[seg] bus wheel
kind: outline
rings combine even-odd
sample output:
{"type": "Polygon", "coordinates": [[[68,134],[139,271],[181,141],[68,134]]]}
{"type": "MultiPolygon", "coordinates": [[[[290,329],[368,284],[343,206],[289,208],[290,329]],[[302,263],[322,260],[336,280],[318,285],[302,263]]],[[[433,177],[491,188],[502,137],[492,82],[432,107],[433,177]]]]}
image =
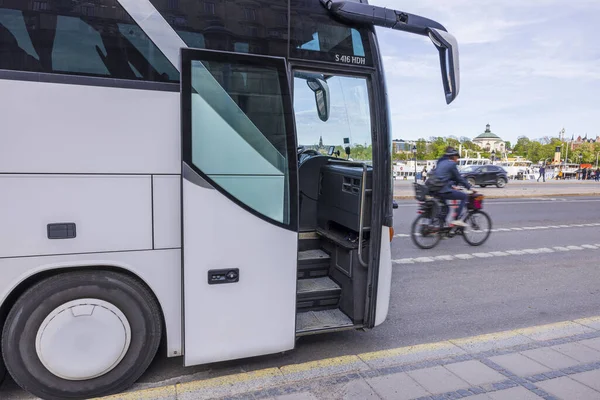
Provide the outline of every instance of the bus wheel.
{"type": "Polygon", "coordinates": [[[145,371],[155,356],[161,339],[162,329],[162,318],[157,302],[150,291],[137,280],[125,275],[108,271],[80,271],[63,273],[39,282],[24,293],[13,306],[7,318],[2,335],[2,349],[7,370],[22,388],[39,397],[50,400],[67,399],[80,399],[103,396],[123,391],[133,384],[145,371]]]}
{"type": "Polygon", "coordinates": [[[0,384],[2,383],[4,379],[6,374],[6,370],[4,364],[3,358],[1,352],[0,353],[0,384]]]}

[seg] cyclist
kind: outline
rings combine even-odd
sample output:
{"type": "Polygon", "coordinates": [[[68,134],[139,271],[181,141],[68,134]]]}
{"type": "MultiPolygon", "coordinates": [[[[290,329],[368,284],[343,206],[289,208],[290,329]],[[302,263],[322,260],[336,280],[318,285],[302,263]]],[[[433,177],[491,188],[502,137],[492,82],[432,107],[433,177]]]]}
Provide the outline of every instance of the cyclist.
{"type": "MultiPolygon", "coordinates": [[[[441,188],[431,194],[441,199],[446,206],[444,208],[447,210],[446,200],[461,200],[455,214],[454,220],[449,223],[452,225],[465,227],[468,225],[459,219],[461,215],[467,200],[467,194],[463,192],[455,190],[452,186],[459,185],[464,186],[468,191],[472,189],[471,185],[460,174],[457,167],[459,157],[459,153],[453,147],[448,147],[445,154],[439,161],[434,171],[432,171],[436,178],[437,183],[441,188]]],[[[443,212],[443,217],[445,221],[446,213],[443,212]]]]}

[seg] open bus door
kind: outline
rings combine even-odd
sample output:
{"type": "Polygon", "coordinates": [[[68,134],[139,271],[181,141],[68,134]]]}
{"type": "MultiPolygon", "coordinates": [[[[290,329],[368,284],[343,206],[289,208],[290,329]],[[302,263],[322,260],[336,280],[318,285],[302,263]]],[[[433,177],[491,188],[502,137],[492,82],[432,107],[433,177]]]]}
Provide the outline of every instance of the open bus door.
{"type": "Polygon", "coordinates": [[[182,213],[183,247],[184,357],[186,366],[268,354],[293,349],[295,342],[296,290],[298,238],[296,149],[293,116],[287,68],[285,59],[244,54],[182,48],[181,110],[182,124],[182,213]]]}

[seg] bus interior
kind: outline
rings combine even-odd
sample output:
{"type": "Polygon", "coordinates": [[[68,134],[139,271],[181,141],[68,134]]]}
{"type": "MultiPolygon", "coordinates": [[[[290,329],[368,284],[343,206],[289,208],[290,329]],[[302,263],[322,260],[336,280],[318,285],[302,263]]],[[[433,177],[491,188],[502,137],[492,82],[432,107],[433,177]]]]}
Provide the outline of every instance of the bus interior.
{"type": "MultiPolygon", "coordinates": [[[[344,156],[333,146],[328,146],[326,154],[323,147],[299,145],[298,152],[299,208],[299,230],[296,334],[300,336],[327,331],[358,328],[364,324],[368,280],[368,267],[373,167],[364,162],[350,161],[351,149],[349,138],[344,138],[344,156]]],[[[329,100],[330,89],[326,78],[313,85],[310,78],[304,83],[305,75],[296,72],[295,91],[307,91],[306,86],[315,91],[316,109],[312,110],[315,121],[317,116],[325,125],[329,119],[330,104],[320,104],[329,100]],[[319,90],[326,92],[325,100],[319,90]]],[[[351,106],[347,101],[343,107],[330,107],[342,113],[348,113],[351,106]]],[[[303,125],[299,122],[299,143],[303,136],[303,125]]],[[[332,93],[334,105],[337,105],[336,96],[332,93]]],[[[295,94],[297,100],[301,95],[295,94]]]]}

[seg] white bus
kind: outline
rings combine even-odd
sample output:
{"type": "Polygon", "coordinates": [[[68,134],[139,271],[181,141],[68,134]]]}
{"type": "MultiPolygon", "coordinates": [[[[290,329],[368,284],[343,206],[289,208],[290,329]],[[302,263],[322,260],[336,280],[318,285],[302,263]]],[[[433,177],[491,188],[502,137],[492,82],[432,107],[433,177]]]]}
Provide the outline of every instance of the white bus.
{"type": "Polygon", "coordinates": [[[163,342],[167,357],[181,356],[185,367],[293,350],[297,336],[348,329],[373,328],[385,320],[390,299],[392,218],[391,140],[385,82],[374,24],[430,37],[439,53],[446,103],[453,101],[459,90],[457,42],[438,22],[356,1],[297,0],[1,0],[0,7],[0,317],[2,358],[7,371],[22,388],[43,399],[74,399],[101,396],[125,390],[143,374],[163,342]],[[372,165],[349,161],[354,148],[372,148],[372,165]],[[321,136],[324,143],[327,154],[313,149],[321,136]],[[333,153],[338,144],[346,151],[333,153]]]}

